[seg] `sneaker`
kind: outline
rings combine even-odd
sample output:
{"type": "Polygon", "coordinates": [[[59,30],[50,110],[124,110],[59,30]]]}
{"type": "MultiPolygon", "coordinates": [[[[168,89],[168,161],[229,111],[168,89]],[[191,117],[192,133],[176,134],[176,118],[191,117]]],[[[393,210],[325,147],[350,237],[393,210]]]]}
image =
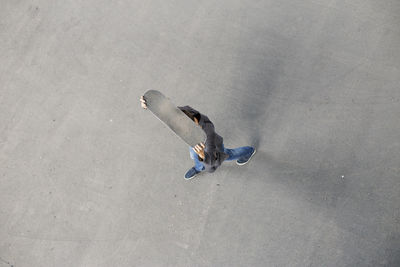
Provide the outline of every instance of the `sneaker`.
{"type": "Polygon", "coordinates": [[[244,160],[239,159],[239,160],[236,161],[237,164],[241,166],[242,165],[244,165],[250,161],[250,160],[256,152],[256,150],[257,149],[253,148],[254,150],[253,152],[248,159],[244,160]]]}
{"type": "Polygon", "coordinates": [[[196,167],[192,167],[192,168],[188,170],[184,177],[187,180],[189,180],[193,178],[199,173],[201,173],[194,168],[196,167]]]}

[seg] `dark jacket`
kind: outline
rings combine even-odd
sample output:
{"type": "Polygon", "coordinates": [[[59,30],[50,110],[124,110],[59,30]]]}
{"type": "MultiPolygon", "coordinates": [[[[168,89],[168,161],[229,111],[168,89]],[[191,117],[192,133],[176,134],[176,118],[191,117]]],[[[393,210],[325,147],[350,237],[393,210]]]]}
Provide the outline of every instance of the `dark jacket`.
{"type": "Polygon", "coordinates": [[[213,124],[208,117],[202,114],[189,106],[182,107],[177,107],[180,109],[189,111],[195,114],[200,114],[199,124],[202,128],[206,134],[205,150],[204,151],[205,157],[203,163],[205,167],[205,171],[210,172],[214,172],[222,163],[228,156],[224,151],[223,142],[223,138],[215,132],[215,129],[213,124]]]}

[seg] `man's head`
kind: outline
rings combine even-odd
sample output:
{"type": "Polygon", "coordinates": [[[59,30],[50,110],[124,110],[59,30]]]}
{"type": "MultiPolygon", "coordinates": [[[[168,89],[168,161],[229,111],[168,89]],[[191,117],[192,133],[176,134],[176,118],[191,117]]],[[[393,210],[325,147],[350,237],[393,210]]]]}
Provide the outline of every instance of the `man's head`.
{"type": "Polygon", "coordinates": [[[200,122],[200,117],[201,117],[200,113],[197,112],[191,109],[189,110],[185,109],[183,110],[181,109],[188,117],[198,124],[199,120],[200,122]]]}

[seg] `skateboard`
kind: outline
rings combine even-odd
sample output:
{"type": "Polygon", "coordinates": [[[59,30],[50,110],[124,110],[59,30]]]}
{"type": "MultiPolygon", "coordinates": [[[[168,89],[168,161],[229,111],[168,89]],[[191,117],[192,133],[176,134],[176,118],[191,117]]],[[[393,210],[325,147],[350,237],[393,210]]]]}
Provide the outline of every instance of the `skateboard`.
{"type": "Polygon", "coordinates": [[[179,137],[190,146],[193,147],[198,144],[202,142],[204,143],[206,139],[205,133],[200,126],[196,125],[194,121],[192,120],[176,106],[165,96],[160,92],[156,90],[148,90],[144,95],[144,99],[146,100],[147,108],[162,122],[179,137]]]}

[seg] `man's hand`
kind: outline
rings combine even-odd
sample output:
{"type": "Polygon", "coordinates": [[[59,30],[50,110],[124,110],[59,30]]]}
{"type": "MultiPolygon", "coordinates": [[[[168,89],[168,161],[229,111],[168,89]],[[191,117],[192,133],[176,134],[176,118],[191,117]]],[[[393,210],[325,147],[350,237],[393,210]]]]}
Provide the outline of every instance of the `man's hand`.
{"type": "Polygon", "coordinates": [[[147,109],[147,104],[145,99],[144,96],[141,96],[140,100],[141,104],[141,106],[143,109],[147,109]]]}
{"type": "Polygon", "coordinates": [[[194,147],[194,151],[197,153],[200,158],[204,160],[205,156],[204,154],[205,144],[203,143],[201,143],[199,144],[194,147]]]}

